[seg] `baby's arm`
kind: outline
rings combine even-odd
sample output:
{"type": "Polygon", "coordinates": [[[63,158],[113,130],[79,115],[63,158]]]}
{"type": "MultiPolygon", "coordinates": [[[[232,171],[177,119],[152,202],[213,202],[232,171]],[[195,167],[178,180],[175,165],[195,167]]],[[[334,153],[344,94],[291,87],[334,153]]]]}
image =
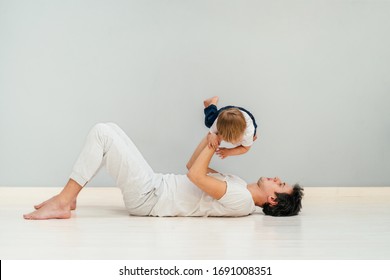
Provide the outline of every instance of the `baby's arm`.
{"type": "Polygon", "coordinates": [[[218,156],[222,159],[223,159],[229,156],[241,155],[246,153],[250,150],[251,146],[241,146],[243,145],[232,148],[219,148],[216,152],[218,156]]]}

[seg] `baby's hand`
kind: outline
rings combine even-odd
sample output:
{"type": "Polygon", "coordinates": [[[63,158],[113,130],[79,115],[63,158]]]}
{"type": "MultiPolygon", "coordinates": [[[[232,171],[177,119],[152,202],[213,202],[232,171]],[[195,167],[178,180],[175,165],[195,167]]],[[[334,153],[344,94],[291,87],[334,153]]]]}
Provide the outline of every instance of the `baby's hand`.
{"type": "Polygon", "coordinates": [[[220,143],[219,137],[215,134],[213,133],[209,133],[208,136],[208,144],[210,148],[217,149],[219,147],[220,143]]]}
{"type": "Polygon", "coordinates": [[[222,159],[223,159],[229,156],[230,155],[229,151],[231,150],[228,148],[220,147],[222,148],[218,148],[218,151],[217,149],[216,154],[222,159]]]}

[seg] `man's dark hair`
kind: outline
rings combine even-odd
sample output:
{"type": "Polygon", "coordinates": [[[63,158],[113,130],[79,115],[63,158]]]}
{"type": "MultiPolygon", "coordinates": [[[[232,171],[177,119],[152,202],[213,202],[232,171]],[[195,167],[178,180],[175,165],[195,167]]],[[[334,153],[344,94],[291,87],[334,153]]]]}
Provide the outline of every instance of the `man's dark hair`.
{"type": "Polygon", "coordinates": [[[266,215],[277,216],[290,216],[297,215],[300,211],[302,206],[301,202],[303,195],[303,188],[298,184],[293,185],[293,190],[291,194],[281,193],[275,193],[276,197],[277,205],[272,206],[268,203],[263,205],[263,211],[266,215]]]}

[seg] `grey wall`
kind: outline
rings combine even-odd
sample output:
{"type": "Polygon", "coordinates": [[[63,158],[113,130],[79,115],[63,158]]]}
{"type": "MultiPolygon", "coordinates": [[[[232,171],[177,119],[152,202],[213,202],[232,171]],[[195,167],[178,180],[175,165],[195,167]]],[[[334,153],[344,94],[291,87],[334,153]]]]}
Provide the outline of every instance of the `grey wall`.
{"type": "MultiPolygon", "coordinates": [[[[87,133],[94,123],[109,121],[117,122],[132,138],[156,172],[185,173],[185,164],[197,144],[207,131],[203,124],[203,99],[219,94],[221,106],[232,104],[245,107],[254,113],[259,123],[260,138],[247,155],[224,159],[214,158],[212,164],[216,169],[234,173],[251,182],[261,175],[278,176],[289,182],[299,182],[305,186],[373,186],[390,185],[390,119],[388,110],[390,101],[390,1],[295,1],[285,0],[253,1],[205,0],[201,1],[169,0],[116,1],[0,0],[0,186],[61,186],[65,183],[87,133]]],[[[96,186],[112,185],[113,181],[104,173],[90,184],[96,186]]]]}

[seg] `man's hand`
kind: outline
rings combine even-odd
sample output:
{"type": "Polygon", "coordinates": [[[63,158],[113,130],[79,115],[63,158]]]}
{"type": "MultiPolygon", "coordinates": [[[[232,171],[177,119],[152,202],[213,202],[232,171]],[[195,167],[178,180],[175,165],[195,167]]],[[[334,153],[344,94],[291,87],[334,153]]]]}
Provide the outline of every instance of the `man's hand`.
{"type": "Polygon", "coordinates": [[[220,140],[218,136],[219,135],[217,135],[213,133],[209,133],[207,137],[208,141],[208,145],[209,147],[214,149],[214,150],[218,148],[220,144],[220,140]]]}

